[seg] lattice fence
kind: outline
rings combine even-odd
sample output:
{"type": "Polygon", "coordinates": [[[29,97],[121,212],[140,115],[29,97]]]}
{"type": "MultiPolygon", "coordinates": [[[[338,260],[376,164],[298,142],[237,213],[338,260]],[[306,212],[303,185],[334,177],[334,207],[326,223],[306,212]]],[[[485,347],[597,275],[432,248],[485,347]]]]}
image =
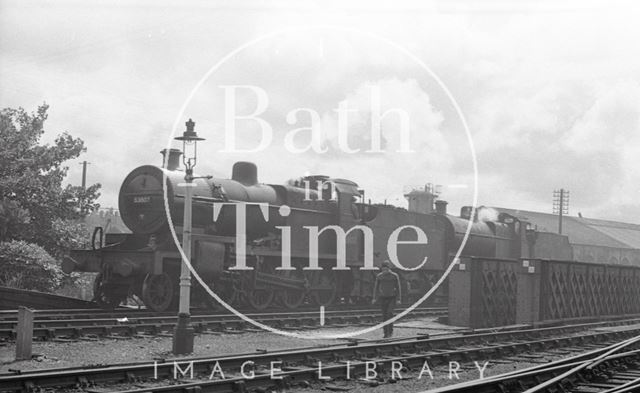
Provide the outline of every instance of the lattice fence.
{"type": "Polygon", "coordinates": [[[516,270],[519,266],[517,261],[473,259],[472,264],[472,310],[473,327],[480,327],[502,326],[514,324],[515,322],[517,295],[517,279],[516,270]]]}
{"type": "Polygon", "coordinates": [[[542,265],[541,288],[541,312],[542,320],[550,320],[591,317],[640,313],[640,269],[627,266],[617,266],[570,262],[545,261],[542,265]]]}

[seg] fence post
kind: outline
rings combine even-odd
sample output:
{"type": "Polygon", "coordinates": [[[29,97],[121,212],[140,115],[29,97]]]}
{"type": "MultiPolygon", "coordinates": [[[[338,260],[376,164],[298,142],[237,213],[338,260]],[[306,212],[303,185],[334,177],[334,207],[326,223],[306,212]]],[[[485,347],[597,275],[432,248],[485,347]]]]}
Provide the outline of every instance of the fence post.
{"type": "Polygon", "coordinates": [[[448,303],[448,324],[453,326],[472,327],[472,311],[471,280],[472,276],[471,271],[471,259],[467,258],[460,258],[459,262],[452,269],[448,277],[448,286],[449,290],[448,303]]]}
{"type": "Polygon", "coordinates": [[[468,269],[470,272],[470,318],[471,323],[470,327],[475,329],[480,328],[491,327],[496,325],[496,321],[487,316],[486,297],[487,295],[484,290],[484,284],[485,266],[488,266],[486,259],[474,258],[470,258],[468,269]]]}
{"type": "Polygon", "coordinates": [[[33,321],[33,310],[22,306],[20,306],[18,312],[17,338],[16,345],[16,360],[30,360],[32,356],[33,321]]]}
{"type": "Polygon", "coordinates": [[[521,267],[518,271],[517,278],[516,324],[534,324],[541,321],[540,309],[541,297],[541,270],[540,261],[528,259],[521,259],[521,267]]]}

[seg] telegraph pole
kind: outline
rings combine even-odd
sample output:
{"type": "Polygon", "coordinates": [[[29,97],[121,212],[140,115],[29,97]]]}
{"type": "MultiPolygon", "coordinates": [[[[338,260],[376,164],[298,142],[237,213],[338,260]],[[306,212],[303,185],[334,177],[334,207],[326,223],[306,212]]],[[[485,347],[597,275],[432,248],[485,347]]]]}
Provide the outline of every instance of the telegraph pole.
{"type": "Polygon", "coordinates": [[[88,162],[86,161],[84,161],[80,164],[83,166],[82,175],[82,187],[83,191],[86,190],[86,180],[87,168],[88,162]]]}
{"type": "Polygon", "coordinates": [[[562,188],[558,190],[554,190],[553,195],[553,214],[558,214],[559,218],[558,223],[558,233],[562,234],[563,215],[567,215],[569,211],[569,191],[562,188]]]}
{"type": "MultiPolygon", "coordinates": [[[[81,163],[82,167],[82,181],[81,185],[83,193],[85,190],[86,192],[86,185],[87,165],[89,164],[86,160],[81,163]]],[[[79,208],[81,213],[82,213],[84,205],[84,194],[79,200],[79,208]]]]}

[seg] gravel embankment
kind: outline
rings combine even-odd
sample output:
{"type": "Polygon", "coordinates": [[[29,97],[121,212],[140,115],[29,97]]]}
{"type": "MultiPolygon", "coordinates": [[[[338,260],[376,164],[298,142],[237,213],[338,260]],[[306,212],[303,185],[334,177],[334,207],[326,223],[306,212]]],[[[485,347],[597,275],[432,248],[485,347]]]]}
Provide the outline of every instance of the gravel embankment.
{"type": "MultiPolygon", "coordinates": [[[[102,339],[97,341],[33,342],[33,353],[40,355],[35,360],[14,362],[15,344],[9,343],[0,347],[0,372],[5,372],[9,369],[18,369],[22,370],[67,367],[97,364],[106,364],[149,361],[160,358],[172,358],[172,337],[159,336],[150,338],[115,339],[102,339]]],[[[255,352],[259,350],[276,350],[332,344],[345,342],[345,340],[306,339],[283,336],[269,332],[246,332],[239,334],[206,334],[196,335],[194,343],[194,356],[214,356],[255,352]]],[[[425,334],[444,333],[453,328],[435,322],[435,318],[419,319],[396,324],[395,337],[404,337],[425,334]]],[[[353,331],[357,328],[326,328],[319,330],[298,332],[312,337],[317,334],[333,334],[353,331]]],[[[357,337],[361,339],[376,339],[382,336],[381,329],[357,337]]]]}
{"type": "MultiPolygon", "coordinates": [[[[110,339],[96,341],[34,342],[33,353],[40,355],[35,360],[12,362],[16,346],[11,343],[0,347],[0,372],[6,372],[12,369],[24,370],[147,361],[151,362],[155,359],[175,357],[171,354],[172,337],[163,337],[123,339],[118,340],[110,339]]],[[[308,339],[286,337],[268,332],[247,332],[238,334],[202,334],[195,337],[194,356],[209,356],[213,358],[224,355],[314,346],[345,342],[344,340],[308,339]]],[[[312,381],[310,388],[296,388],[292,390],[308,393],[325,392],[335,387],[340,387],[355,393],[367,391],[372,393],[419,391],[479,378],[479,372],[473,364],[469,365],[463,364],[458,374],[459,379],[449,377],[449,368],[441,366],[430,366],[433,379],[426,373],[418,380],[419,369],[403,375],[404,379],[393,383],[383,383],[377,386],[357,380],[345,381],[338,380],[323,384],[312,381]]],[[[396,324],[395,337],[406,337],[421,334],[454,334],[456,329],[436,322],[433,317],[421,320],[408,321],[396,324]]],[[[483,374],[486,376],[493,375],[535,365],[531,363],[491,363],[490,359],[478,359],[481,363],[486,360],[490,362],[483,374]]],[[[300,332],[312,336],[321,332],[327,334],[350,332],[356,328],[326,328],[321,330],[300,332]]],[[[362,339],[374,339],[382,337],[381,331],[377,330],[358,337],[362,339]]]]}

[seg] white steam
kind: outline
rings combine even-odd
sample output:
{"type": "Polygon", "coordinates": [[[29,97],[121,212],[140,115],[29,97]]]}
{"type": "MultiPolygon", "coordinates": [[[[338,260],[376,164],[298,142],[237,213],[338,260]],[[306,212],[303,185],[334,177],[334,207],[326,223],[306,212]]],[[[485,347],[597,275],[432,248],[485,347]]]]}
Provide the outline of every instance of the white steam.
{"type": "Polygon", "coordinates": [[[478,220],[484,222],[496,222],[498,221],[499,213],[497,210],[489,207],[481,207],[479,208],[478,209],[478,220]]]}

